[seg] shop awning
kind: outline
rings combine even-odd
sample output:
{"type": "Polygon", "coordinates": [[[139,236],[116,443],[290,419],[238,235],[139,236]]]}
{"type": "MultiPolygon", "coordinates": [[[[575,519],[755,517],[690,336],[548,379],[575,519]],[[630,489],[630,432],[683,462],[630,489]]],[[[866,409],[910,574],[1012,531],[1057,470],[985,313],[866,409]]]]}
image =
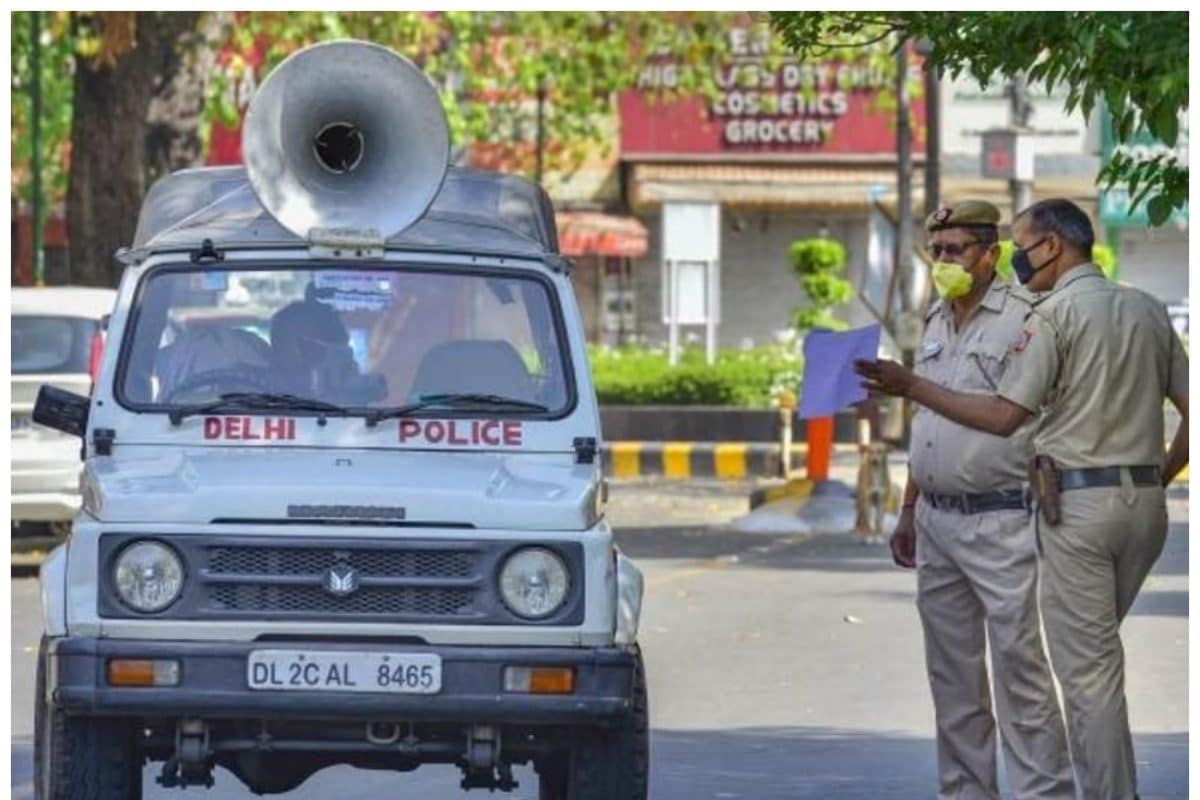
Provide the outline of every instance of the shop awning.
{"type": "MultiPolygon", "coordinates": [[[[635,208],[657,205],[665,201],[715,201],[725,205],[836,209],[867,208],[874,192],[876,199],[886,201],[889,195],[894,197],[895,169],[873,163],[832,165],[826,164],[694,163],[636,163],[631,174],[631,201],[635,208]]],[[[914,193],[919,194],[921,176],[919,170],[914,170],[914,193]]]]}
{"type": "Polygon", "coordinates": [[[563,255],[575,257],[589,255],[620,257],[640,257],[647,252],[647,231],[644,225],[635,218],[588,211],[564,211],[556,213],[559,247],[563,255]]]}

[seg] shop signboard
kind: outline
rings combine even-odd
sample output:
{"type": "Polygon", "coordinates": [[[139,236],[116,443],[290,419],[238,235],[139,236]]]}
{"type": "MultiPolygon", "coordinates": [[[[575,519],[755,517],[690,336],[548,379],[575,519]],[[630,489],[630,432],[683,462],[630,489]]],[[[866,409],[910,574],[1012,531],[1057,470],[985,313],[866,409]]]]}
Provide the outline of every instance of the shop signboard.
{"type": "MultiPolygon", "coordinates": [[[[681,65],[667,57],[656,59],[642,68],[636,88],[619,94],[621,157],[632,160],[673,155],[699,158],[869,156],[894,157],[896,135],[893,79],[880,65],[889,59],[887,46],[873,52],[874,57],[849,60],[795,61],[787,58],[772,64],[768,58],[768,30],[739,28],[730,31],[730,61],[710,66],[717,91],[712,99],[699,95],[664,100],[663,92],[679,88],[681,65]]],[[[913,153],[924,152],[924,102],[912,97],[913,153]]],[[[910,79],[919,86],[920,64],[915,54],[910,69],[910,79]]]]}

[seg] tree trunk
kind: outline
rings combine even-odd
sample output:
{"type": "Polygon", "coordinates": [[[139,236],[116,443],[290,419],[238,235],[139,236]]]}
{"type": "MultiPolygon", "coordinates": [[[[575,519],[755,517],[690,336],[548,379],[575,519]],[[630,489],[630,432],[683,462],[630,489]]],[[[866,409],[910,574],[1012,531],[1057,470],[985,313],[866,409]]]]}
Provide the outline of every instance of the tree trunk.
{"type": "Polygon", "coordinates": [[[145,175],[147,188],[163,176],[177,170],[201,165],[203,153],[201,127],[207,85],[217,67],[217,54],[224,36],[228,35],[232,22],[230,12],[212,12],[204,15],[196,28],[184,33],[179,40],[179,47],[165,54],[169,60],[160,66],[159,84],[149,107],[145,140],[145,175]],[[173,76],[167,79],[160,76],[173,76]]]}
{"type": "MultiPolygon", "coordinates": [[[[146,126],[151,102],[160,87],[170,84],[185,61],[179,56],[193,36],[201,12],[138,12],[135,35],[132,45],[108,64],[77,57],[74,81],[74,108],[71,137],[71,159],[67,204],[70,273],[73,284],[116,287],[123,267],[113,256],[119,247],[131,245],[146,184],[146,126]]],[[[98,14],[98,24],[102,26],[108,14],[98,14]]]]}

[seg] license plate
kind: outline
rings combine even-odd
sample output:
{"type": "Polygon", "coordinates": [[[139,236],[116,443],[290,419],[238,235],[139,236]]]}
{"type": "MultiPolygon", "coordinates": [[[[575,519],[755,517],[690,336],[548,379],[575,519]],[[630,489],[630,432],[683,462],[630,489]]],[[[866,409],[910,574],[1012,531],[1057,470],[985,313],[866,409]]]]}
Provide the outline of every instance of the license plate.
{"type": "Polygon", "coordinates": [[[435,694],[441,690],[441,657],[435,654],[336,651],[322,652],[287,650],[257,650],[250,653],[247,665],[248,688],[255,690],[327,691],[420,694],[435,694]]]}
{"type": "Polygon", "coordinates": [[[11,418],[11,433],[29,433],[32,429],[32,420],[30,416],[22,414],[13,414],[11,418]]]}

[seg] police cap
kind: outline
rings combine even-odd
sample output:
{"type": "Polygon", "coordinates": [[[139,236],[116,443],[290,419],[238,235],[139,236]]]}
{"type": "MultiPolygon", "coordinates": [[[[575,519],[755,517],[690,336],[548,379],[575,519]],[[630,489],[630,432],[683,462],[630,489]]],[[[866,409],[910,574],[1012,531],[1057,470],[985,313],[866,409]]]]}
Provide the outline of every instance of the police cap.
{"type": "Polygon", "coordinates": [[[991,203],[980,200],[964,200],[959,202],[942,206],[928,216],[925,222],[926,231],[930,233],[952,228],[994,228],[998,225],[1001,215],[999,209],[991,203]]]}

